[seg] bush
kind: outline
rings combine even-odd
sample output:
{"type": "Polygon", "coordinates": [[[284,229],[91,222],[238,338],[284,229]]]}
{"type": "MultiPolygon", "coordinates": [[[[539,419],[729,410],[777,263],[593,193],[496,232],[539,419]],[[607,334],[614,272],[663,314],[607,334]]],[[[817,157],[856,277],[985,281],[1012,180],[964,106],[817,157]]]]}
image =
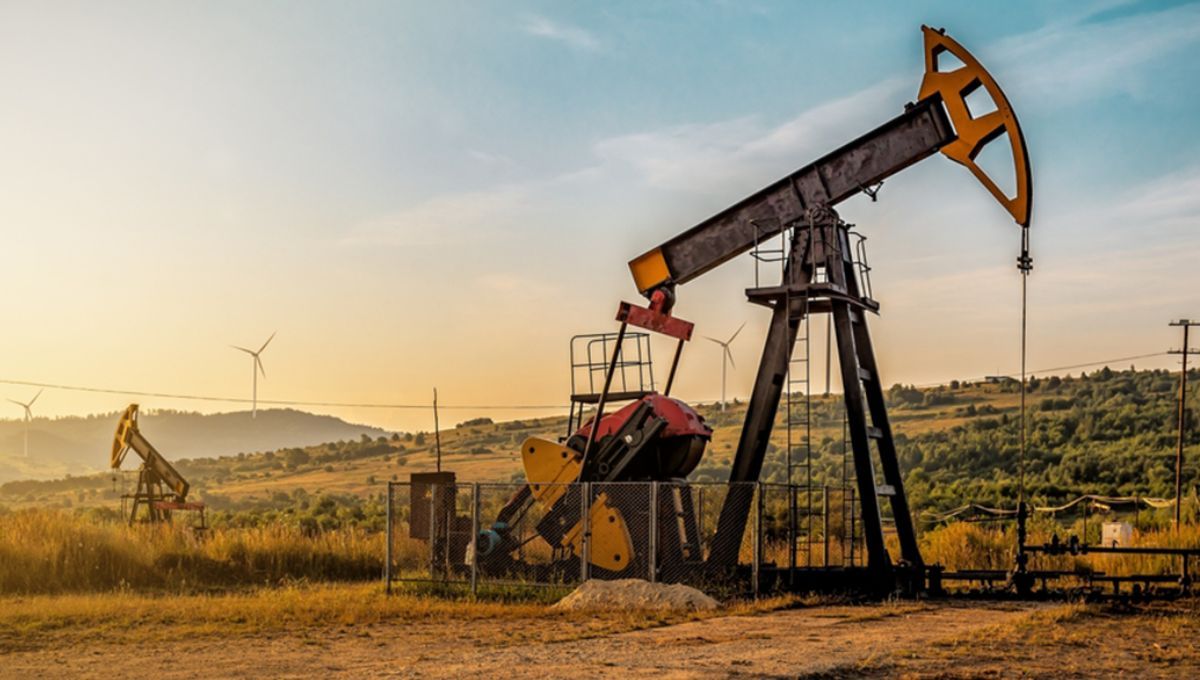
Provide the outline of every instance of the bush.
{"type": "Polygon", "coordinates": [[[455,428],[460,428],[476,426],[493,425],[494,423],[490,417],[481,417],[468,420],[457,424],[455,428]]]}
{"type": "Polygon", "coordinates": [[[286,464],[289,469],[295,469],[310,462],[312,457],[306,450],[298,448],[288,449],[286,456],[286,464]]]}

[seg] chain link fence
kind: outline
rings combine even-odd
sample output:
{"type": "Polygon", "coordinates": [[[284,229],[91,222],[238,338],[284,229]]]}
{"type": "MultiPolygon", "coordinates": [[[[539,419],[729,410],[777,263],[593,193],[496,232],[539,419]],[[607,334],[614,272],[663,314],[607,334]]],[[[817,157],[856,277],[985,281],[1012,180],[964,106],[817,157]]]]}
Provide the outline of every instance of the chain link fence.
{"type": "Polygon", "coordinates": [[[758,483],[627,482],[562,484],[424,483],[414,481],[388,483],[386,579],[389,591],[394,583],[458,584],[476,592],[482,586],[527,586],[572,587],[589,579],[643,579],[654,582],[683,583],[714,594],[745,594],[758,592],[762,570],[854,564],[853,498],[847,489],[758,483]],[[723,520],[735,526],[745,516],[741,537],[718,531],[723,520]]]}

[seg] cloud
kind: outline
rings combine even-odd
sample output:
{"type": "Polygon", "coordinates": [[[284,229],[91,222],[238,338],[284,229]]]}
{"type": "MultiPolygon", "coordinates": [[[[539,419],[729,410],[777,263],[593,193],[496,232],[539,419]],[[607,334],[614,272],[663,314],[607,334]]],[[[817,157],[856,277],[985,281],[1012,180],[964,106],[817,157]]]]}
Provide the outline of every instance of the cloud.
{"type": "Polygon", "coordinates": [[[1080,241],[1075,246],[1082,252],[1116,249],[1120,252],[1129,252],[1132,244],[1134,250],[1171,244],[1183,249],[1200,248],[1200,236],[1194,227],[1200,220],[1200,166],[1190,166],[1140,181],[1126,189],[1107,194],[1098,200],[1084,201],[1076,199],[1056,202],[1041,218],[1056,231],[1069,233],[1080,241]]]}
{"type": "MultiPolygon", "coordinates": [[[[594,151],[603,161],[631,166],[651,188],[707,194],[728,187],[769,181],[834,148],[828,140],[849,140],[900,112],[900,104],[915,93],[918,81],[911,77],[894,77],[808,110],[772,127],[753,116],[701,124],[691,124],[618,136],[595,143],[594,151]]],[[[1194,5],[1100,21],[1095,13],[1083,15],[1027,33],[1005,39],[982,51],[984,64],[1005,74],[1001,81],[1019,82],[1022,103],[1059,106],[1115,91],[1136,95],[1143,89],[1143,75],[1151,62],[1200,38],[1200,6],[1194,5]]]]}
{"type": "Polygon", "coordinates": [[[536,274],[526,274],[503,270],[482,273],[474,279],[481,300],[492,306],[517,307],[550,302],[562,299],[563,291],[562,286],[552,278],[536,274]]]}
{"type": "Polygon", "coordinates": [[[1121,207],[1117,217],[1128,225],[1138,225],[1139,229],[1149,224],[1158,229],[1175,231],[1182,228],[1190,235],[1195,233],[1195,226],[1200,220],[1200,168],[1194,167],[1164,176],[1139,187],[1121,207]]]}
{"type": "Polygon", "coordinates": [[[915,84],[898,78],[884,81],[845,97],[811,108],[780,124],[769,126],[756,117],[744,117],[715,123],[684,125],[662,130],[623,135],[603,140],[594,145],[594,152],[603,161],[632,167],[653,188],[706,194],[733,186],[769,181],[834,148],[829,140],[849,139],[868,130],[885,119],[889,110],[901,111],[902,94],[906,88],[915,90],[915,84]]]}
{"type": "MultiPolygon", "coordinates": [[[[902,110],[902,104],[914,95],[919,79],[912,75],[886,79],[848,95],[804,110],[784,121],[771,123],[755,115],[610,136],[591,145],[594,158],[565,173],[481,190],[439,195],[356,227],[353,240],[401,245],[458,244],[517,229],[553,212],[552,204],[565,188],[574,196],[594,195],[603,187],[619,186],[626,196],[653,197],[655,191],[690,194],[718,206],[752,191],[885,121],[902,110]]],[[[1118,80],[1128,86],[1153,58],[1200,36],[1200,7],[1183,7],[1097,21],[1095,12],[1002,40],[982,50],[984,61],[1013,64],[1022,99],[1043,100],[1059,96],[1078,97],[1108,91],[1118,80]]],[[[1181,225],[1200,203],[1200,172],[1165,182],[1110,208],[1142,214],[1182,213],[1169,223],[1181,225]]],[[[526,33],[594,50],[599,44],[589,32],[533,15],[523,25],[526,33]]],[[[476,150],[467,152],[480,161],[503,165],[512,161],[476,150]]],[[[1095,207],[1088,210],[1088,220],[1111,217],[1095,207]]],[[[1070,217],[1084,218],[1080,210],[1072,208],[1070,217]]]]}
{"type": "Polygon", "coordinates": [[[541,38],[562,43],[576,49],[588,51],[597,51],[601,46],[598,39],[585,29],[554,21],[540,15],[530,15],[524,22],[522,29],[525,33],[541,38]]]}
{"type": "Polygon", "coordinates": [[[511,240],[535,225],[563,218],[563,197],[571,197],[567,204],[568,212],[578,208],[581,198],[598,188],[607,178],[604,168],[593,165],[575,169],[553,176],[503,184],[475,190],[442,193],[415,202],[390,213],[366,220],[352,227],[342,243],[346,245],[374,245],[416,247],[438,247],[496,243],[503,240],[511,240]]]}
{"type": "Polygon", "coordinates": [[[983,61],[1003,81],[1020,82],[1020,98],[1034,105],[1062,106],[1100,95],[1118,92],[1134,97],[1143,95],[1147,65],[1187,45],[1200,41],[1200,5],[1188,5],[1106,19],[1104,11],[1046,25],[1040,29],[1001,40],[985,53],[983,61]]]}
{"type": "MultiPolygon", "coordinates": [[[[1193,226],[1200,220],[1200,166],[1144,181],[1126,191],[1103,195],[1089,201],[1077,198],[1046,222],[1045,242],[1040,235],[1034,244],[1035,269],[1030,283],[1038,311],[1054,326],[1067,320],[1126,319],[1130,314],[1177,304],[1185,308],[1195,304],[1195,254],[1200,248],[1200,237],[1193,226]],[[1062,232],[1077,225],[1086,230],[1083,238],[1062,232]]],[[[978,301],[1001,291],[1012,291],[1019,279],[1011,263],[1000,266],[982,266],[977,254],[968,253],[955,260],[952,271],[939,271],[935,262],[913,261],[901,272],[893,270],[886,289],[889,307],[909,311],[930,308],[959,315],[960,320],[981,325],[994,317],[995,310],[978,301]]]]}
{"type": "Polygon", "coordinates": [[[513,224],[514,217],[527,208],[530,191],[528,186],[514,184],[476,191],[450,193],[434,196],[386,215],[369,220],[354,227],[343,242],[350,245],[369,244],[414,247],[444,247],[501,238],[513,224]]]}

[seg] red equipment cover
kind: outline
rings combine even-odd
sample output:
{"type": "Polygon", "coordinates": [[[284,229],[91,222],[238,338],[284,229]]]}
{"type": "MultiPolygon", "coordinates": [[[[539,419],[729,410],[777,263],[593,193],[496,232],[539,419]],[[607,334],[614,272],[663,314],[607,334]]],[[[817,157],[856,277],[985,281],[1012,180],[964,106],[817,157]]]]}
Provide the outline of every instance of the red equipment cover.
{"type": "MultiPolygon", "coordinates": [[[[693,409],[682,401],[655,393],[647,395],[640,400],[631,403],[620,409],[601,418],[597,439],[616,433],[642,402],[648,402],[654,414],[668,422],[660,435],[665,437],[698,435],[710,439],[713,431],[703,421],[702,417],[693,409]]],[[[587,437],[591,431],[592,421],[588,421],[578,430],[578,434],[587,437]]]]}

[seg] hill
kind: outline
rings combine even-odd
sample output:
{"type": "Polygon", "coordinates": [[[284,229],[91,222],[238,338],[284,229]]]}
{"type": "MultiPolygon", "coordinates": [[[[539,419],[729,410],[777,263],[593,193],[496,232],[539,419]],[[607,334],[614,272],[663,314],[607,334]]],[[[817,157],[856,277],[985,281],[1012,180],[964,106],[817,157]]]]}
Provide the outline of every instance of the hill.
{"type": "MultiPolygon", "coordinates": [[[[1035,502],[1058,502],[1083,493],[1172,496],[1177,376],[1165,371],[1113,371],[1106,368],[1088,375],[1029,380],[1027,486],[1035,502]]],[[[256,453],[178,460],[178,467],[192,482],[197,495],[230,518],[243,514],[241,522],[319,516],[334,524],[370,514],[384,492],[384,481],[407,479],[409,472],[434,470],[433,436],[425,433],[386,436],[361,433],[357,436],[315,446],[295,446],[256,453]]],[[[1017,383],[955,383],[924,389],[896,384],[887,393],[900,458],[914,510],[943,510],[971,501],[1011,507],[1015,502],[1018,471],[1019,396],[1017,383]]],[[[461,481],[518,481],[523,477],[516,449],[527,436],[556,437],[564,433],[565,417],[495,423],[482,418],[442,431],[443,469],[456,471],[461,481]]],[[[91,477],[38,482],[12,482],[0,486],[0,504],[113,505],[116,495],[106,474],[91,477]]],[[[812,475],[814,484],[842,484],[844,463],[840,396],[813,399],[814,414],[812,475]]],[[[697,408],[714,428],[714,438],[692,480],[721,482],[727,478],[746,406],[736,402],[724,413],[711,403],[697,408]]],[[[763,471],[763,481],[786,482],[786,432],[781,411],[763,471]]],[[[1184,479],[1196,480],[1199,466],[1190,448],[1184,479]]],[[[1187,444],[1193,449],[1200,443],[1200,433],[1193,431],[1187,444]]],[[[159,430],[147,423],[146,430],[159,442],[159,430]]]]}
{"type": "MultiPolygon", "coordinates": [[[[378,428],[348,423],[332,416],[318,415],[291,409],[259,410],[256,419],[248,412],[205,414],[164,410],[143,412],[140,417],[142,426],[155,446],[171,459],[229,456],[242,452],[272,450],[284,447],[306,446],[365,435],[377,437],[388,433],[378,428]]],[[[30,458],[23,457],[24,425],[22,421],[0,421],[0,482],[22,479],[44,479],[83,474],[106,469],[114,430],[120,414],[115,412],[82,417],[36,418],[31,421],[29,436],[30,458]]]]}

